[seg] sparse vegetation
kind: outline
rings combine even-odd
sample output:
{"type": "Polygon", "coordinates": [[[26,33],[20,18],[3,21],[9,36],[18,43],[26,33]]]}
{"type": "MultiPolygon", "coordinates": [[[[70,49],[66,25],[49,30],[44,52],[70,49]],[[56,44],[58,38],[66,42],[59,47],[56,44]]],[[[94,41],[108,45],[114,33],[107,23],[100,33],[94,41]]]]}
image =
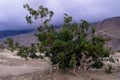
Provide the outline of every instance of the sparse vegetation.
{"type": "Polygon", "coordinates": [[[110,64],[106,66],[108,67],[105,69],[105,71],[107,74],[111,74],[113,70],[112,64],[111,66],[110,64]]]}
{"type": "Polygon", "coordinates": [[[5,42],[3,42],[7,45],[7,49],[11,51],[12,52],[17,49],[18,49],[19,45],[19,43],[17,42],[13,42],[15,41],[11,38],[7,38],[5,42]]]}
{"type": "Polygon", "coordinates": [[[0,43],[0,49],[4,49],[5,47],[6,46],[2,43],[0,43]]]}

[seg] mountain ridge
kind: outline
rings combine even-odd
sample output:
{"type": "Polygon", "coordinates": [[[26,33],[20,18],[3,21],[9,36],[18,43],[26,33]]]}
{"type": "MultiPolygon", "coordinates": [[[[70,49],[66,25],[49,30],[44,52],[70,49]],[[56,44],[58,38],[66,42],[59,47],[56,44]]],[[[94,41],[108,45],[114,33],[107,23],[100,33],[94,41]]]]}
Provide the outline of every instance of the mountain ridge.
{"type": "Polygon", "coordinates": [[[27,29],[25,30],[6,30],[0,31],[0,39],[11,36],[20,35],[18,34],[23,34],[30,33],[34,31],[34,29],[27,29]]]}
{"type": "MultiPolygon", "coordinates": [[[[105,44],[110,47],[114,50],[120,50],[120,17],[111,17],[113,18],[109,18],[105,19],[102,21],[90,24],[92,25],[90,26],[95,26],[96,30],[96,34],[98,35],[102,35],[106,37],[109,37],[110,39],[110,41],[105,44]]],[[[20,44],[25,45],[30,45],[32,43],[37,43],[37,39],[35,38],[34,34],[36,31],[36,30],[30,33],[20,35],[12,36],[12,37],[14,40],[19,42],[20,44]]],[[[2,40],[6,40],[4,39],[6,38],[2,39],[2,40]]],[[[1,43],[1,39],[0,41],[1,43]]]]}

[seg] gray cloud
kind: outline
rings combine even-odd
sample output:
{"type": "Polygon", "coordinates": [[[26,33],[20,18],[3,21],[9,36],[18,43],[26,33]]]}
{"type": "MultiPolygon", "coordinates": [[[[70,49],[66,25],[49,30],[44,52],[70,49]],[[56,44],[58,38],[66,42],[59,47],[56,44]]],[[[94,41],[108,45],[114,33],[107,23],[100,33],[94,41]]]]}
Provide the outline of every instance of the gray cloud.
{"type": "MultiPolygon", "coordinates": [[[[118,0],[55,0],[53,1],[57,1],[57,2],[63,11],[64,12],[68,13],[73,16],[74,19],[78,21],[81,19],[85,19],[91,22],[99,21],[109,17],[118,16],[120,16],[120,12],[119,9],[120,5],[120,1],[118,0]]],[[[60,11],[61,10],[55,10],[57,13],[57,15],[60,11]]],[[[53,8],[50,9],[53,9],[55,7],[54,5],[54,7],[52,5],[47,6],[50,7],[50,6],[53,7],[53,8]]]]}
{"type": "Polygon", "coordinates": [[[120,12],[119,9],[120,5],[120,1],[118,0],[0,0],[0,30],[7,29],[19,29],[28,28],[32,28],[32,26],[28,25],[26,22],[25,17],[28,12],[23,8],[23,4],[27,3],[31,5],[32,7],[36,8],[41,4],[47,7],[55,12],[55,14],[52,21],[55,24],[61,24],[63,20],[63,13],[67,13],[72,16],[75,21],[80,21],[80,19],[84,19],[90,22],[94,22],[102,20],[109,17],[120,16],[120,12]]]}

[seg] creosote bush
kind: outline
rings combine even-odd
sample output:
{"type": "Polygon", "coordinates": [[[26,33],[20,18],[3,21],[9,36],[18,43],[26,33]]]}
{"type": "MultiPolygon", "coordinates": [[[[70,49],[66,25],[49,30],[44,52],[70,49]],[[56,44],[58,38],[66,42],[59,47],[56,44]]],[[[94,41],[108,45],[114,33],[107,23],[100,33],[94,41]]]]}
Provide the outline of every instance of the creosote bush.
{"type": "Polygon", "coordinates": [[[15,41],[11,38],[7,38],[5,42],[3,42],[7,45],[7,49],[11,51],[12,52],[18,48],[19,47],[19,43],[17,42],[13,42],[15,41]]]}
{"type": "Polygon", "coordinates": [[[113,70],[112,64],[111,66],[110,64],[106,66],[108,67],[105,69],[105,71],[107,74],[111,74],[113,70]]]}
{"type": "MultiPolygon", "coordinates": [[[[102,36],[96,35],[95,34],[95,28],[93,27],[89,27],[89,23],[87,21],[83,20],[78,24],[73,21],[71,16],[64,14],[64,23],[59,30],[56,30],[54,25],[52,25],[48,22],[50,22],[53,15],[54,14],[53,11],[49,11],[48,8],[41,6],[36,10],[33,9],[27,4],[23,6],[28,10],[30,15],[27,15],[26,18],[27,22],[31,24],[35,22],[32,21],[38,21],[40,24],[38,28],[38,30],[39,32],[35,34],[36,38],[37,38],[39,43],[37,45],[33,44],[32,43],[31,47],[27,47],[23,46],[19,47],[18,51],[18,55],[23,57],[26,58],[28,57],[33,58],[41,58],[48,57],[50,60],[53,66],[56,66],[63,70],[70,69],[76,70],[78,68],[76,67],[80,67],[82,69],[87,70],[90,68],[100,68],[104,65],[103,60],[104,62],[104,58],[109,58],[112,52],[109,48],[105,47],[104,45],[107,39],[102,36]],[[37,52],[39,52],[39,55],[36,55],[37,52]],[[45,55],[41,55],[41,53],[43,54],[45,55]]],[[[14,47],[13,42],[8,42],[9,44],[9,46],[8,46],[10,50],[15,50],[13,49],[14,47]]],[[[9,41],[11,41],[10,39],[9,41]]]]}

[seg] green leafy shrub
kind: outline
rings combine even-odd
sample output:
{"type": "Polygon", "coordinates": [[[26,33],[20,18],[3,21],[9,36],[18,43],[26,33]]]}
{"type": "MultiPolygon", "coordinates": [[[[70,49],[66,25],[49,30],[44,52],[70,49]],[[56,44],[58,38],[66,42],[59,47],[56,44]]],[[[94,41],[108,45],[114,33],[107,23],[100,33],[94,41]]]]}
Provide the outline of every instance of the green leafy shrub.
{"type": "Polygon", "coordinates": [[[3,42],[7,45],[7,49],[13,52],[14,50],[18,49],[19,45],[19,43],[17,42],[13,42],[15,41],[11,38],[7,38],[5,42],[3,42]]]}
{"type": "MultiPolygon", "coordinates": [[[[32,21],[40,21],[40,26],[39,24],[38,30],[39,32],[35,34],[35,35],[39,42],[37,45],[33,44],[32,43],[31,47],[23,47],[25,46],[20,47],[18,51],[18,55],[27,58],[27,57],[34,58],[40,58],[48,57],[51,61],[52,65],[55,66],[57,65],[60,68],[64,70],[69,69],[76,69],[79,65],[81,68],[82,69],[89,69],[90,67],[97,68],[101,68],[104,64],[103,65],[104,58],[109,58],[111,51],[110,49],[105,47],[104,45],[106,41],[106,39],[102,36],[95,35],[95,27],[89,28],[89,24],[87,21],[83,20],[79,24],[72,21],[72,17],[66,14],[64,14],[64,24],[62,25],[60,30],[56,30],[54,26],[49,23],[54,13],[53,12],[48,10],[49,9],[42,6],[39,7],[38,10],[33,10],[35,9],[30,8],[28,4],[27,4],[23,6],[29,11],[30,15],[28,16],[27,14],[26,18],[27,22],[31,24],[34,22],[32,21]],[[36,55],[37,52],[44,54],[45,55],[36,55]]],[[[14,48],[13,45],[9,46],[14,48]]],[[[11,41],[10,39],[9,41],[11,41]]]]}
{"type": "Polygon", "coordinates": [[[111,66],[110,64],[106,66],[108,67],[105,69],[105,71],[107,74],[111,74],[113,70],[112,64],[111,66]]]}

